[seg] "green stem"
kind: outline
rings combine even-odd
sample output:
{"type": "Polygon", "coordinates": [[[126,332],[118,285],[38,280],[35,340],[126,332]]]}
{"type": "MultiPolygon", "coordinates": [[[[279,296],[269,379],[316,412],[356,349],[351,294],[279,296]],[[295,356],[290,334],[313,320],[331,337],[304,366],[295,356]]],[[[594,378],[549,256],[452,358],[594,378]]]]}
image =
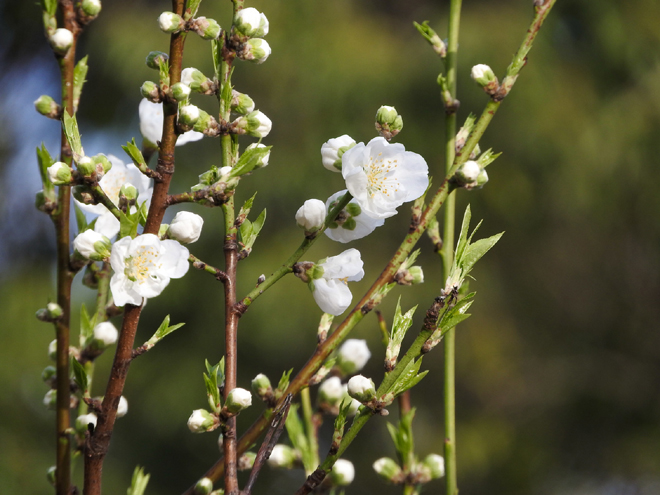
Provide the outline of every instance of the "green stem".
{"type": "MultiPolygon", "coordinates": [[[[310,451],[312,454],[312,465],[316,467],[319,463],[319,448],[317,436],[317,429],[314,422],[310,396],[309,387],[305,387],[300,393],[303,415],[308,441],[310,451]]],[[[306,472],[307,476],[312,473],[306,472]]]]}
{"type": "MultiPolygon", "coordinates": [[[[455,431],[455,329],[451,329],[445,337],[444,354],[444,414],[445,436],[445,456],[446,472],[445,483],[447,495],[454,495],[458,494],[456,468],[455,445],[456,440],[455,431]]],[[[457,87],[457,56],[462,0],[450,0],[448,40],[446,61],[447,77],[447,87],[452,99],[456,101],[457,87]]],[[[453,253],[455,232],[455,194],[449,196],[446,202],[444,214],[443,251],[443,268],[444,278],[448,277],[453,261],[453,253]]],[[[455,157],[456,112],[446,112],[445,123],[445,147],[446,165],[448,172],[452,167],[455,157]]]]}

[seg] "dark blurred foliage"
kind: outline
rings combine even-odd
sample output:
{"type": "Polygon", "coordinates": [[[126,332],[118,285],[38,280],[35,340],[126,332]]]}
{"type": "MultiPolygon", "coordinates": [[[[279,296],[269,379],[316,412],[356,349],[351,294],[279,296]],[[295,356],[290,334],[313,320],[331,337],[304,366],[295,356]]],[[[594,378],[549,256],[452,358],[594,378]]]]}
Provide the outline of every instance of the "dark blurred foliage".
{"type": "MultiPolygon", "coordinates": [[[[660,123],[660,4],[655,0],[559,2],[541,32],[526,67],[481,143],[504,154],[489,170],[491,181],[482,191],[459,192],[459,212],[470,201],[475,218],[484,218],[481,236],[507,231],[501,242],[477,267],[472,287],[479,291],[471,319],[458,329],[458,458],[460,491],[472,494],[660,494],[660,304],[658,150],[660,123]]],[[[265,143],[275,145],[269,166],[240,183],[239,202],[259,190],[254,209],[268,208],[266,227],[252,255],[240,264],[240,295],[285,259],[302,237],[292,216],[307,197],[325,198],[343,186],[343,180],[320,167],[319,146],[329,138],[347,133],[362,142],[374,136],[372,117],[380,104],[394,105],[406,119],[399,141],[427,158],[437,185],[442,174],[443,113],[435,83],[440,63],[411,25],[426,18],[445,36],[447,1],[254,1],[270,18],[272,55],[261,67],[238,62],[234,78],[236,89],[250,94],[275,124],[265,143]]],[[[32,316],[54,295],[53,230],[46,217],[32,208],[33,194],[39,187],[34,149],[42,141],[55,153],[59,136],[58,124],[38,116],[30,103],[42,93],[58,95],[57,67],[43,39],[36,2],[4,2],[1,7],[0,140],[0,299],[2,307],[0,374],[5,392],[0,395],[0,493],[49,493],[44,471],[54,462],[53,415],[40,404],[46,389],[39,377],[53,331],[32,316]]],[[[216,435],[190,435],[185,422],[192,409],[204,406],[203,359],[217,361],[223,353],[221,286],[206,274],[192,271],[147,305],[137,340],[146,341],[165,314],[188,324],[132,365],[126,391],[131,411],[119,420],[104,472],[106,493],[124,493],[135,464],[152,473],[148,495],[181,493],[217,458],[216,435]]],[[[155,19],[168,2],[106,1],[102,14],[82,36],[79,54],[89,54],[90,71],[78,114],[86,151],[123,154],[119,146],[138,134],[137,113],[140,83],[156,75],[143,64],[149,50],[167,50],[167,36],[158,31],[155,19]]],[[[300,369],[315,346],[318,311],[305,285],[290,276],[259,300],[240,321],[239,387],[261,371],[276,380],[285,368],[300,369]]],[[[483,108],[487,97],[468,78],[472,64],[488,63],[501,75],[531,20],[531,0],[465,1],[459,55],[460,119],[483,108]]],[[[415,427],[419,455],[442,451],[442,361],[439,349],[423,361],[432,372],[411,394],[418,411],[415,427]]],[[[347,493],[400,492],[378,481],[369,464],[382,455],[395,455],[382,419],[374,419],[345,456],[357,464],[357,479],[347,493]]],[[[403,237],[409,219],[406,207],[400,216],[355,245],[364,254],[367,278],[351,287],[356,296],[368,287],[403,237]]],[[[420,287],[396,289],[381,309],[390,320],[399,294],[405,309],[419,303],[415,326],[443,284],[438,260],[426,238],[420,243],[427,282],[420,287]]],[[[174,191],[183,191],[220,156],[218,142],[208,139],[178,149],[174,191]]],[[[221,212],[195,208],[206,220],[203,236],[191,251],[212,264],[221,264],[221,212]]],[[[302,472],[280,473],[265,469],[256,493],[290,494],[302,482],[302,472]]],[[[364,374],[379,378],[383,353],[374,316],[369,314],[352,336],[368,339],[374,355],[364,374]]],[[[184,65],[212,72],[208,43],[189,36],[184,65]]],[[[205,1],[200,12],[227,26],[231,3],[205,1]]],[[[305,257],[311,260],[338,253],[344,248],[324,238],[305,257]]],[[[94,392],[101,395],[112,356],[100,357],[94,392]]],[[[92,293],[76,280],[75,301],[91,303],[92,293]]],[[[244,430],[262,409],[257,404],[239,417],[244,430]]],[[[195,102],[214,112],[213,99],[198,97],[195,102]]],[[[327,448],[331,431],[322,430],[322,450],[327,448]]],[[[437,480],[426,491],[442,491],[437,480]]]]}

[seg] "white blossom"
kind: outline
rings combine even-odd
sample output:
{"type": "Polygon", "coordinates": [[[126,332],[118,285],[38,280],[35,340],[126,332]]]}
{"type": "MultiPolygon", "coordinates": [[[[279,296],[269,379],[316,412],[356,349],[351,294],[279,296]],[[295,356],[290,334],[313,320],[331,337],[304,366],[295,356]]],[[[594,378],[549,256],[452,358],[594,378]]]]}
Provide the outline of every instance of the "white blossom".
{"type": "Polygon", "coordinates": [[[423,461],[423,465],[428,471],[431,479],[435,479],[443,477],[445,473],[445,465],[444,458],[437,454],[429,454],[423,461]]]}
{"type": "Polygon", "coordinates": [[[73,242],[74,249],[84,258],[89,260],[100,261],[108,258],[111,253],[111,244],[109,239],[104,235],[92,230],[87,230],[77,235],[73,242]]]}
{"type": "Polygon", "coordinates": [[[265,36],[269,31],[269,22],[265,15],[254,8],[249,7],[241,10],[236,14],[234,21],[237,30],[246,36],[253,37],[257,36],[258,37],[265,36]]]}
{"type": "Polygon", "coordinates": [[[327,403],[331,406],[339,405],[339,404],[345,395],[345,385],[342,385],[341,380],[339,377],[334,376],[323,381],[319,387],[318,393],[319,401],[323,403],[327,403]]]}
{"type": "Polygon", "coordinates": [[[305,201],[303,205],[297,210],[295,217],[298,226],[305,229],[305,231],[311,233],[315,232],[323,226],[327,212],[325,204],[321,201],[317,199],[310,199],[305,201]]]}
{"type": "Polygon", "coordinates": [[[168,228],[168,236],[184,244],[194,243],[199,239],[203,224],[203,219],[201,216],[191,212],[185,211],[180,211],[175,216],[168,228]]]}
{"type": "Polygon", "coordinates": [[[475,161],[469,160],[462,165],[457,171],[457,175],[464,181],[468,183],[471,183],[476,181],[481,171],[479,164],[475,161]]]}
{"type": "Polygon", "coordinates": [[[121,396],[119,401],[117,410],[116,415],[117,418],[122,417],[126,415],[128,411],[128,404],[127,399],[123,396],[121,396]]]}
{"type": "Polygon", "coordinates": [[[322,164],[327,169],[334,172],[341,172],[342,168],[342,156],[346,151],[356,145],[356,143],[349,135],[343,135],[329,140],[321,146],[322,164]]]}
{"type": "Polygon", "coordinates": [[[247,390],[242,388],[233,388],[228,394],[225,404],[225,406],[230,413],[235,414],[248,407],[252,405],[252,397],[251,393],[247,390]]]}
{"type": "Polygon", "coordinates": [[[207,411],[203,409],[193,410],[193,412],[187,421],[187,425],[190,431],[194,433],[202,433],[209,430],[215,423],[215,418],[207,411]]]}
{"type": "Polygon", "coordinates": [[[166,240],[162,241],[154,234],[144,234],[133,239],[129,236],[122,238],[114,244],[110,261],[114,272],[110,282],[110,286],[114,301],[117,306],[122,306],[126,304],[141,305],[144,299],[154,297],[160,294],[169,283],[171,278],[179,278],[185,275],[189,268],[188,258],[190,252],[178,242],[173,240],[166,240]]]}
{"type": "Polygon", "coordinates": [[[343,343],[338,352],[337,361],[337,365],[344,374],[352,374],[363,369],[370,358],[371,354],[367,345],[366,340],[360,339],[348,339],[343,343]]]}
{"type": "Polygon", "coordinates": [[[356,375],[349,380],[348,385],[348,394],[355,399],[361,402],[367,402],[374,398],[376,393],[374,381],[361,375],[356,375]]]}
{"type": "Polygon", "coordinates": [[[346,486],[350,484],[354,479],[355,473],[354,465],[350,461],[343,459],[338,459],[332,468],[331,475],[332,479],[334,483],[340,486],[346,486]]]}
{"type": "Polygon", "coordinates": [[[54,33],[49,37],[49,41],[53,49],[59,53],[63,54],[67,52],[72,45],[74,39],[73,34],[70,30],[63,28],[59,28],[54,31],[54,33]]]}
{"type": "Polygon", "coordinates": [[[100,341],[106,346],[112,345],[116,343],[118,338],[118,331],[112,323],[106,321],[98,324],[94,327],[93,334],[94,339],[100,341]]]}
{"type": "MultiPolygon", "coordinates": [[[[342,217],[340,222],[335,221],[328,223],[325,233],[332,240],[345,243],[365,237],[371,233],[378,227],[384,225],[384,218],[374,218],[365,213],[359,205],[357,201],[354,197],[344,209],[342,217]]],[[[326,206],[329,211],[343,196],[347,191],[346,189],[333,194],[326,202],[326,206]]]]}
{"type": "MultiPolygon", "coordinates": [[[[145,201],[149,207],[153,190],[151,180],[147,177],[132,163],[126,164],[118,158],[112,155],[107,155],[112,167],[99,182],[99,186],[113,203],[118,206],[119,202],[119,194],[122,186],[131,185],[137,189],[138,195],[135,203],[139,205],[145,201]]],[[[94,231],[102,234],[109,238],[114,237],[119,232],[120,226],[119,220],[102,204],[88,205],[75,201],[83,212],[99,215],[94,227],[94,231]]],[[[131,207],[132,211],[135,211],[135,207],[131,207]]]]}
{"type": "Polygon", "coordinates": [[[387,218],[397,214],[396,209],[404,203],[415,200],[425,192],[429,184],[427,163],[420,155],[405,150],[402,144],[391,144],[381,137],[373,138],[367,145],[360,143],[349,150],[342,156],[342,173],[349,191],[354,197],[364,212],[375,218],[387,218]]]}
{"type": "Polygon", "coordinates": [[[315,268],[317,273],[322,272],[321,276],[314,279],[309,284],[316,302],[324,312],[337,316],[343,313],[352,302],[352,294],[346,283],[350,281],[360,281],[364,275],[363,266],[359,250],[349,249],[342,253],[319,262],[315,268]]]}
{"type": "MultiPolygon", "coordinates": [[[[161,140],[162,136],[164,117],[162,103],[152,103],[146,99],[142,99],[139,106],[140,131],[143,137],[152,147],[156,146],[157,142],[161,140]]],[[[203,138],[204,134],[194,131],[190,131],[180,134],[175,145],[180,146],[190,142],[197,141],[203,138]]]]}

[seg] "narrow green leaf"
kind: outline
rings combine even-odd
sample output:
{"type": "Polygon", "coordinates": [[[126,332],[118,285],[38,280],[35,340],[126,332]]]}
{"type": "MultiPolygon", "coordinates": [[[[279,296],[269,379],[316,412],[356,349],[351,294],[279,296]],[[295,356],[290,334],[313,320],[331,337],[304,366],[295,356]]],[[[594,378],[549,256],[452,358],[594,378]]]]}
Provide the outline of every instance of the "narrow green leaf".
{"type": "Polygon", "coordinates": [[[184,14],[184,20],[188,21],[189,20],[196,16],[199,7],[202,0],[188,0],[184,14]]]}
{"type": "Polygon", "coordinates": [[[463,275],[466,276],[471,270],[475,263],[489,251],[499,240],[504,233],[500,233],[488,238],[481,239],[470,245],[467,248],[461,259],[460,265],[463,271],[463,275]]]}
{"type": "Polygon", "coordinates": [[[75,213],[77,226],[78,230],[78,233],[81,233],[88,229],[88,224],[84,212],[80,208],[76,202],[73,202],[74,206],[75,213]]]}
{"type": "Polygon", "coordinates": [[[81,143],[81,139],[76,118],[69,115],[69,114],[66,110],[62,112],[63,118],[63,129],[68,142],[74,154],[74,160],[78,155],[78,158],[84,156],[84,151],[81,143]]]}
{"type": "Polygon", "coordinates": [[[150,474],[144,474],[143,467],[137,466],[134,471],[131,484],[127,491],[127,495],[144,495],[146,488],[150,478],[150,474]]]}
{"type": "Polygon", "coordinates": [[[83,86],[86,81],[85,77],[86,77],[88,71],[88,67],[87,62],[88,56],[85,56],[77,63],[74,69],[74,81],[73,94],[74,108],[77,108],[80,98],[82,91],[83,86]]]}
{"type": "Polygon", "coordinates": [[[279,381],[277,389],[283,392],[288,388],[291,374],[292,374],[293,368],[290,369],[290,370],[283,372],[282,376],[279,381]]]}
{"type": "Polygon", "coordinates": [[[223,40],[212,40],[211,43],[213,64],[214,66],[214,72],[216,79],[220,79],[220,68],[223,60],[221,50],[224,42],[224,38],[223,40]]]}
{"type": "Polygon", "coordinates": [[[493,153],[492,148],[491,148],[481,154],[477,160],[477,162],[483,170],[485,168],[497,159],[503,152],[497,153],[493,153]]]}
{"type": "Polygon", "coordinates": [[[84,303],[81,305],[80,322],[80,340],[81,346],[86,345],[86,341],[93,335],[93,330],[95,325],[96,315],[91,318],[88,312],[84,303]]]}
{"type": "Polygon", "coordinates": [[[137,230],[139,223],[139,213],[130,214],[126,214],[120,210],[120,230],[119,237],[122,238],[128,236],[135,238],[137,235],[137,230]]]}
{"type": "Polygon", "coordinates": [[[241,208],[238,215],[239,217],[243,216],[247,217],[253,205],[257,192],[255,192],[253,196],[247,200],[245,202],[241,208]]]}
{"type": "Polygon", "coordinates": [[[402,450],[402,446],[399,434],[399,430],[398,427],[391,423],[386,423],[387,428],[393,442],[398,453],[402,450]]]}
{"type": "Polygon", "coordinates": [[[45,190],[51,190],[55,188],[50,181],[47,170],[47,169],[56,162],[51,156],[43,142],[41,146],[36,148],[38,160],[41,179],[45,190]]]}
{"type": "Polygon", "coordinates": [[[252,226],[252,235],[256,238],[259,234],[265,222],[266,216],[266,210],[265,208],[253,223],[252,226]]]}
{"type": "Polygon", "coordinates": [[[88,385],[88,377],[83,365],[75,358],[71,358],[74,380],[80,391],[83,396],[86,393],[88,385]]]}
{"type": "Polygon", "coordinates": [[[262,159],[264,157],[270,152],[272,146],[268,146],[264,147],[257,147],[246,150],[241,156],[228,177],[237,177],[243,175],[252,171],[262,159]]]}
{"type": "Polygon", "coordinates": [[[460,260],[466,247],[468,242],[467,240],[469,228],[471,217],[471,209],[469,203],[465,211],[459,236],[455,256],[455,260],[460,260]]]}
{"type": "Polygon", "coordinates": [[[146,168],[147,166],[146,162],[140,148],[136,146],[135,138],[131,138],[133,139],[121,148],[126,152],[133,162],[139,169],[146,168]]]}
{"type": "Polygon", "coordinates": [[[57,0],[42,0],[43,9],[51,16],[54,16],[56,12],[57,6],[57,0]]]}

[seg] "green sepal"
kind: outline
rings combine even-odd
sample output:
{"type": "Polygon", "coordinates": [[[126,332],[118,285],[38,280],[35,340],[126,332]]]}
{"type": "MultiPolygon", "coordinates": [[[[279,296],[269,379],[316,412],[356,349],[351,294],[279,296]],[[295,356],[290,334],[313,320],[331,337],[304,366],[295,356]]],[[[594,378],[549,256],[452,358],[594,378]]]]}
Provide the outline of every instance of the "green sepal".
{"type": "Polygon", "coordinates": [[[87,391],[88,383],[88,377],[83,365],[75,358],[71,359],[72,364],[72,368],[75,382],[79,389],[81,394],[84,396],[87,391]]]}
{"type": "Polygon", "coordinates": [[[84,156],[84,151],[81,143],[81,139],[76,118],[69,115],[68,111],[64,110],[62,113],[63,117],[63,128],[65,135],[73,153],[73,157],[76,162],[84,156]]]}
{"type": "Polygon", "coordinates": [[[242,154],[237,163],[232,169],[229,175],[230,178],[241,176],[252,171],[271,150],[272,146],[268,146],[264,147],[256,147],[247,150],[242,154]]]}
{"type": "Polygon", "coordinates": [[[88,56],[85,56],[75,65],[73,77],[73,97],[74,111],[78,108],[78,104],[81,96],[83,86],[86,81],[85,77],[86,77],[88,70],[87,59],[88,61],[88,56]]]}
{"type": "Polygon", "coordinates": [[[139,466],[137,466],[134,471],[132,478],[131,485],[127,491],[127,495],[143,495],[145,491],[150,478],[150,474],[145,474],[143,468],[139,466]]]}
{"type": "Polygon", "coordinates": [[[37,147],[36,150],[39,166],[40,174],[44,190],[44,192],[54,190],[54,186],[50,181],[47,169],[56,162],[55,161],[50,154],[44,144],[42,142],[41,147],[37,147]]]}
{"type": "Polygon", "coordinates": [[[91,318],[88,312],[84,303],[81,305],[80,320],[80,335],[79,339],[81,347],[86,345],[91,337],[93,336],[93,331],[96,324],[96,313],[91,318]]]}
{"type": "Polygon", "coordinates": [[[147,168],[146,161],[141,151],[137,146],[134,137],[133,139],[121,148],[129,155],[129,156],[135,165],[141,170],[147,168]]]}

